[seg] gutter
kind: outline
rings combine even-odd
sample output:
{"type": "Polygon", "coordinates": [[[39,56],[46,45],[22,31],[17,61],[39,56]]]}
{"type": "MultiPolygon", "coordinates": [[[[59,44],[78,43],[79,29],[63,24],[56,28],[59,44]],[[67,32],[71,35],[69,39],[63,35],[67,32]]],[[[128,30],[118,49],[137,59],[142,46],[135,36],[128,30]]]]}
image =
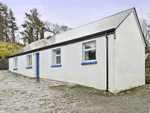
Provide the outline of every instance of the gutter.
{"type": "Polygon", "coordinates": [[[105,33],[106,43],[106,92],[108,92],[108,82],[109,78],[108,80],[109,74],[108,69],[109,71],[108,66],[109,66],[108,61],[108,41],[107,32],[105,33]]]}

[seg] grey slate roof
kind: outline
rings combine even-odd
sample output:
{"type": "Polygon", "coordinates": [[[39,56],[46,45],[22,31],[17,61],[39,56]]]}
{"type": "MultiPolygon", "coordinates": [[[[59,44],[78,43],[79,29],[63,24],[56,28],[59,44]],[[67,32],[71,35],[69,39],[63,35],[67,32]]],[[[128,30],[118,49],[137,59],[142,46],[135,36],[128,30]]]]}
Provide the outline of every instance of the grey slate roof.
{"type": "Polygon", "coordinates": [[[36,41],[32,43],[21,49],[14,54],[16,54],[24,52],[35,49],[47,46],[53,44],[55,41],[55,36],[52,37],[48,39],[44,39],[36,41]]]}
{"type": "Polygon", "coordinates": [[[135,9],[133,8],[126,10],[115,14],[101,19],[90,23],[76,28],[70,30],[56,35],[48,39],[43,39],[32,43],[23,48],[14,54],[16,54],[21,53],[36,49],[50,45],[57,43],[62,42],[69,40],[70,40],[84,36],[92,34],[103,31],[114,28],[117,28],[121,23],[130,13],[131,12],[135,9]]]}

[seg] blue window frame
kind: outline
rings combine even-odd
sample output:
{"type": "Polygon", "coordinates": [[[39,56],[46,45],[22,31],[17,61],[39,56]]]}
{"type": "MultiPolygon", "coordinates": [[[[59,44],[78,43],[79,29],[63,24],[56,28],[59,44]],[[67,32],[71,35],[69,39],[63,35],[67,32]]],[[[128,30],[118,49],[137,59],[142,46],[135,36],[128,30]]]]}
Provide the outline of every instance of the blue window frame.
{"type": "Polygon", "coordinates": [[[18,70],[18,58],[17,57],[13,59],[13,70],[18,70]]]}
{"type": "Polygon", "coordinates": [[[57,49],[53,49],[52,52],[52,66],[50,67],[61,67],[61,48],[55,48],[57,49]]]}
{"type": "Polygon", "coordinates": [[[96,57],[96,40],[92,40],[87,42],[82,43],[82,61],[81,65],[93,64],[97,64],[96,57]]]}
{"type": "Polygon", "coordinates": [[[32,54],[28,54],[30,55],[27,55],[26,64],[27,65],[26,69],[28,69],[32,68],[32,54]]]}

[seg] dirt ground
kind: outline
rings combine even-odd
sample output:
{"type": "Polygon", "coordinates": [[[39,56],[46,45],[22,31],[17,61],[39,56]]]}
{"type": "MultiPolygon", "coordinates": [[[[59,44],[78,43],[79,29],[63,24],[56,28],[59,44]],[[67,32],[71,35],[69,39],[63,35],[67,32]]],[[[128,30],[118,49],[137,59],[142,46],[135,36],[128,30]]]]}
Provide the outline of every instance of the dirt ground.
{"type": "Polygon", "coordinates": [[[85,87],[80,85],[63,82],[47,79],[42,79],[38,80],[36,79],[30,78],[17,74],[11,72],[7,70],[2,70],[4,71],[0,71],[0,113],[128,113],[126,112],[135,113],[149,113],[150,105],[150,86],[149,84],[126,91],[120,93],[115,95],[108,92],[108,93],[102,90],[98,90],[93,88],[85,87]]]}

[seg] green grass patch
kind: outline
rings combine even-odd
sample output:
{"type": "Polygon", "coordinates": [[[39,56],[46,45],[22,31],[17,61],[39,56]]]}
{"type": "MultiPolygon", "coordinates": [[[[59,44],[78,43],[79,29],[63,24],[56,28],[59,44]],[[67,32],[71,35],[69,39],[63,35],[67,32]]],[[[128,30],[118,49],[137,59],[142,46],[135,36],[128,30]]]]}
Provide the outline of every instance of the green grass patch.
{"type": "Polygon", "coordinates": [[[67,85],[59,85],[57,86],[49,86],[50,89],[63,91],[64,90],[67,88],[67,85]]]}
{"type": "Polygon", "coordinates": [[[77,88],[84,89],[88,89],[92,87],[83,86],[78,84],[75,85],[70,88],[77,88]]]}

